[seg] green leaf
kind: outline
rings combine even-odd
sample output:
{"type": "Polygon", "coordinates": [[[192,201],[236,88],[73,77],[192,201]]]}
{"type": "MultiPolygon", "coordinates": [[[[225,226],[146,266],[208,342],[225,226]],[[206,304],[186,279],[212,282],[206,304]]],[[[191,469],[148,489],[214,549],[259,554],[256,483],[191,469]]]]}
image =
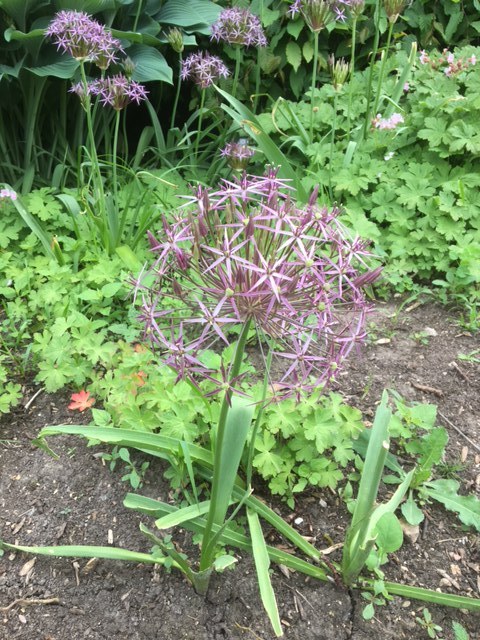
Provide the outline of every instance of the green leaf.
{"type": "Polygon", "coordinates": [[[73,77],[77,68],[79,67],[79,62],[74,58],[67,56],[61,58],[58,62],[38,67],[27,67],[27,70],[37,76],[42,77],[50,76],[64,79],[68,79],[73,77]]]}
{"type": "Polygon", "coordinates": [[[207,0],[168,0],[154,17],[161,23],[171,24],[189,29],[198,25],[209,26],[217,20],[222,9],[223,8],[207,0]]]}
{"type": "Polygon", "coordinates": [[[210,499],[201,503],[182,508],[174,512],[156,520],[155,524],[158,529],[167,529],[185,523],[186,521],[194,519],[207,513],[210,507],[210,499]]]}
{"type": "Polygon", "coordinates": [[[441,479],[425,483],[422,487],[422,493],[425,493],[428,497],[436,500],[444,505],[446,509],[456,512],[459,518],[463,524],[474,527],[478,531],[480,531],[480,500],[474,495],[463,496],[458,494],[459,484],[456,480],[450,479],[441,479]]]}
{"type": "Polygon", "coordinates": [[[403,543],[403,532],[398,518],[392,512],[387,512],[377,522],[375,530],[377,535],[375,541],[378,547],[383,551],[387,553],[392,553],[400,549],[403,543]]]}
{"type": "Polygon", "coordinates": [[[230,555],[223,555],[217,557],[214,562],[214,567],[215,571],[219,572],[223,571],[230,566],[231,566],[237,562],[237,560],[234,556],[230,555]]]}
{"type": "Polygon", "coordinates": [[[296,42],[290,41],[287,45],[285,50],[286,58],[289,64],[293,67],[295,71],[297,71],[302,62],[302,52],[300,46],[296,42]]]}
{"type": "Polygon", "coordinates": [[[83,545],[73,546],[31,546],[13,545],[0,540],[0,547],[6,549],[53,557],[64,557],[99,558],[124,561],[137,563],[160,564],[164,564],[164,558],[155,557],[149,554],[141,553],[114,547],[88,546],[83,545]]]}
{"type": "Polygon", "coordinates": [[[128,48],[128,54],[134,63],[135,67],[132,78],[136,82],[162,81],[173,85],[173,73],[171,68],[164,57],[160,52],[153,48],[145,45],[137,44],[128,48]]]}
{"type": "Polygon", "coordinates": [[[290,180],[297,191],[297,197],[302,202],[307,202],[308,197],[302,185],[299,177],[288,159],[274,142],[263,130],[262,126],[256,116],[246,107],[234,97],[215,86],[215,88],[222,97],[230,103],[231,108],[223,104],[222,109],[231,116],[240,128],[244,129],[246,133],[254,139],[259,147],[263,152],[270,163],[279,168],[279,177],[290,180]]]}
{"type": "Polygon", "coordinates": [[[283,634],[275,596],[271,582],[269,573],[270,561],[267,548],[258,516],[253,510],[247,508],[247,517],[252,544],[253,553],[262,602],[268,615],[276,636],[280,638],[283,634]]]}
{"type": "Polygon", "coordinates": [[[422,511],[417,505],[414,500],[412,492],[411,491],[408,498],[401,506],[401,511],[405,519],[410,525],[414,526],[419,524],[423,521],[425,516],[422,511]]]}

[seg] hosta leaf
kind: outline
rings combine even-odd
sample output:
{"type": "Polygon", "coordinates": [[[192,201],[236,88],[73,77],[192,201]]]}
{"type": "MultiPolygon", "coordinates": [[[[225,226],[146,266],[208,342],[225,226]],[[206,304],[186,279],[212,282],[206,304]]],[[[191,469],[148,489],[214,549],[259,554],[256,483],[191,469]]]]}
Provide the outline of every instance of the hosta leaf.
{"type": "Polygon", "coordinates": [[[128,48],[128,54],[136,66],[132,77],[134,81],[141,82],[147,82],[157,80],[173,84],[173,74],[172,70],[161,53],[152,47],[138,44],[128,48]]]}

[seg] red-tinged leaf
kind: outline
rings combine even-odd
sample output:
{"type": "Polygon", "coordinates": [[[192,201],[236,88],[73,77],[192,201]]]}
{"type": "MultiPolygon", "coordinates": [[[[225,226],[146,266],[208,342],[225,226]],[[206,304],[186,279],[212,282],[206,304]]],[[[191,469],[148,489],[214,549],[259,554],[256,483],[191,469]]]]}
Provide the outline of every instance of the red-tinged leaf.
{"type": "Polygon", "coordinates": [[[90,397],[90,392],[82,390],[80,392],[72,394],[71,398],[72,402],[68,405],[68,409],[73,410],[77,410],[81,412],[91,407],[95,403],[95,399],[90,397]]]}

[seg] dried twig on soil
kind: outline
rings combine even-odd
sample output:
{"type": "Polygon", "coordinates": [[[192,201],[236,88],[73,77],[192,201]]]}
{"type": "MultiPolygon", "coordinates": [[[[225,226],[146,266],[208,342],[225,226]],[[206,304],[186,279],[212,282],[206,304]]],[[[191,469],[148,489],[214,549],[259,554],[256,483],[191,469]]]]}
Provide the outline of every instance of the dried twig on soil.
{"type": "Polygon", "coordinates": [[[472,446],[478,451],[480,452],[480,446],[473,441],[459,428],[455,425],[445,416],[440,412],[438,412],[438,414],[442,419],[460,435],[472,446]]]}
{"type": "Polygon", "coordinates": [[[39,599],[28,599],[20,598],[15,600],[7,606],[3,607],[0,607],[0,612],[7,612],[14,607],[18,605],[18,606],[43,605],[56,604],[60,604],[60,599],[56,597],[55,598],[39,599]]]}
{"type": "Polygon", "coordinates": [[[443,397],[444,395],[443,391],[439,389],[418,383],[414,382],[411,382],[411,385],[415,388],[419,390],[424,392],[433,394],[437,396],[438,397],[443,397]]]}

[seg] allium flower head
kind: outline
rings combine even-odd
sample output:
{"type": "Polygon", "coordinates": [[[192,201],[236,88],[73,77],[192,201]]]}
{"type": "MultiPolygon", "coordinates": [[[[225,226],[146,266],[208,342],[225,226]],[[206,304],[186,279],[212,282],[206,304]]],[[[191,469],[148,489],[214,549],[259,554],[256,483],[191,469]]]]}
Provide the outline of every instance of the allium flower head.
{"type": "Polygon", "coordinates": [[[131,102],[139,103],[147,98],[147,92],[143,86],[138,83],[133,81],[122,75],[118,74],[107,78],[100,79],[90,83],[89,87],[91,95],[98,95],[102,104],[112,106],[114,110],[119,111],[125,108],[131,102]]]}
{"type": "Polygon", "coordinates": [[[219,14],[218,20],[211,26],[211,39],[218,42],[222,41],[231,44],[242,45],[247,47],[252,46],[257,46],[262,47],[267,46],[267,40],[259,18],[248,10],[237,7],[225,9],[219,14]]]}
{"type": "Polygon", "coordinates": [[[217,79],[221,77],[225,78],[229,76],[229,71],[223,62],[219,57],[212,55],[207,52],[198,52],[190,55],[182,62],[181,79],[185,80],[189,79],[195,82],[200,88],[204,89],[212,85],[217,79]]]}
{"type": "Polygon", "coordinates": [[[289,13],[292,17],[300,13],[309,27],[314,32],[320,32],[330,24],[336,20],[345,21],[345,7],[348,6],[348,2],[339,0],[297,0],[290,6],[289,13]]]}
{"type": "Polygon", "coordinates": [[[241,139],[237,142],[229,142],[221,151],[222,157],[227,158],[230,165],[234,170],[244,170],[247,166],[250,159],[256,152],[249,146],[247,139],[241,139]]]}
{"type": "Polygon", "coordinates": [[[68,53],[77,60],[94,62],[100,69],[107,69],[110,64],[116,60],[115,52],[122,51],[121,43],[108,32],[104,26],[83,12],[67,10],[58,12],[45,31],[45,35],[53,39],[58,48],[68,53]]]}
{"type": "Polygon", "coordinates": [[[212,192],[200,186],[171,224],[164,218],[162,230],[156,236],[149,234],[151,249],[155,256],[153,264],[137,284],[137,294],[142,293],[142,319],[148,337],[163,354],[165,363],[176,370],[179,378],[188,378],[195,383],[201,377],[214,378],[202,362],[202,351],[217,344],[228,346],[237,339],[238,328],[248,322],[256,328],[260,350],[270,349],[276,362],[271,370],[280,372],[271,385],[283,397],[305,390],[310,391],[334,378],[342,361],[356,344],[363,340],[368,306],[361,288],[378,278],[380,270],[369,271],[366,265],[369,254],[364,241],[348,238],[338,218],[339,210],[316,207],[316,192],[305,207],[297,208],[290,195],[291,189],[272,169],[264,177],[244,176],[234,182],[225,181],[219,190],[212,192]]]}

